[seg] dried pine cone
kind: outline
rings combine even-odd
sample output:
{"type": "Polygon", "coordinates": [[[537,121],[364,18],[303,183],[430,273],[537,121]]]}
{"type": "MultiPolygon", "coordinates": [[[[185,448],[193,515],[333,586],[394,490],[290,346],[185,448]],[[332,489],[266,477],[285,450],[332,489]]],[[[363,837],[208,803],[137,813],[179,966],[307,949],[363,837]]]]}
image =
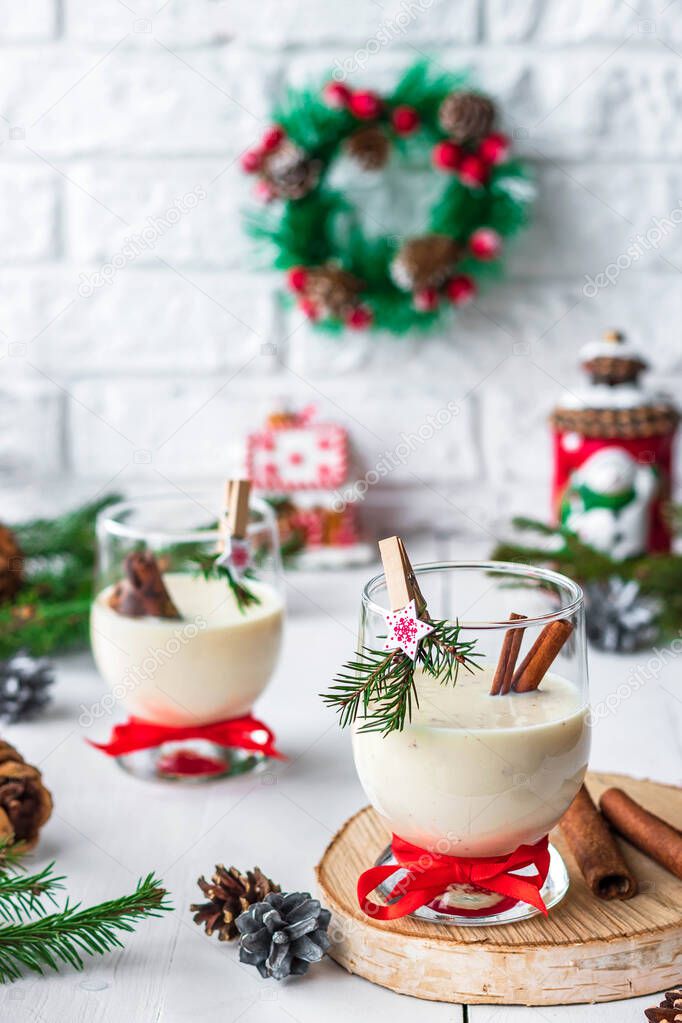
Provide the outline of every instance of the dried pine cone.
{"type": "Polygon", "coordinates": [[[46,658],[33,658],[23,649],[0,663],[0,719],[13,723],[34,714],[45,706],[51,699],[49,691],[55,680],[53,664],[46,658]]]}
{"type": "Polygon", "coordinates": [[[665,992],[665,999],[661,1002],[659,1007],[655,1008],[646,1009],[645,1014],[646,1018],[654,1023],[667,1020],[678,1020],[682,1019],[682,985],[670,990],[665,992]]]}
{"type": "Polygon", "coordinates": [[[446,97],[441,104],[438,117],[440,126],[455,143],[462,144],[466,143],[475,144],[492,131],[495,115],[495,107],[490,99],[480,94],[469,92],[455,92],[446,97]]]}
{"type": "Polygon", "coordinates": [[[383,130],[379,126],[371,125],[357,130],[348,138],[345,144],[346,151],[360,166],[364,171],[373,171],[380,170],[387,162],[390,151],[390,142],[383,130]]]}
{"type": "Polygon", "coordinates": [[[238,933],[236,922],[237,917],[255,903],[261,902],[271,892],[279,893],[282,889],[263,874],[259,867],[242,874],[234,865],[227,870],[223,865],[217,865],[210,883],[202,876],[197,882],[204,895],[210,900],[206,903],[190,905],[190,910],[194,912],[194,923],[204,924],[206,934],[210,936],[217,930],[220,941],[229,941],[236,937],[238,933]]]}
{"type": "Polygon", "coordinates": [[[9,527],[0,524],[0,604],[12,600],[23,584],[23,555],[13,532],[9,527]]]}
{"type": "Polygon", "coordinates": [[[451,276],[461,252],[461,247],[453,239],[444,235],[432,234],[411,239],[403,244],[392,262],[390,270],[393,281],[401,289],[407,291],[417,291],[430,287],[438,288],[451,276]]]}
{"type": "Polygon", "coordinates": [[[274,195],[283,199],[301,199],[311,191],[319,181],[320,170],[320,162],[312,159],[300,148],[286,138],[277,148],[264,157],[261,169],[262,178],[270,187],[274,195]]]}
{"type": "Polygon", "coordinates": [[[350,273],[331,263],[307,271],[305,290],[305,295],[314,305],[321,316],[341,319],[357,304],[362,285],[361,281],[350,273]]]}
{"type": "Polygon", "coordinates": [[[321,961],[330,944],[327,932],[331,917],[329,910],[322,909],[319,900],[313,899],[307,891],[287,894],[271,894],[263,901],[252,906],[238,918],[237,927],[241,935],[239,945],[239,962],[255,965],[262,977],[281,980],[290,975],[301,975],[307,972],[310,963],[321,961]]]}
{"type": "Polygon", "coordinates": [[[14,842],[24,842],[27,848],[33,847],[37,842],[40,829],[50,817],[53,805],[51,795],[42,782],[40,770],[25,763],[22,756],[9,744],[0,741],[0,838],[14,842]]]}

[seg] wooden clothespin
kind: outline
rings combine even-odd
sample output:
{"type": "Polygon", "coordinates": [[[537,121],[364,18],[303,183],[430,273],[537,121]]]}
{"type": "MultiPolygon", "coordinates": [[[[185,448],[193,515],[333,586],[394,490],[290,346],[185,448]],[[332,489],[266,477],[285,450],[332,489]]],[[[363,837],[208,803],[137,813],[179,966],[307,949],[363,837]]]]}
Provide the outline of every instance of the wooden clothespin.
{"type": "Polygon", "coordinates": [[[385,575],[390,606],[390,610],[395,611],[406,606],[411,600],[415,598],[418,614],[425,606],[425,602],[401,537],[394,536],[379,541],[379,548],[385,575]]]}
{"type": "Polygon", "coordinates": [[[248,525],[249,499],[251,484],[249,480],[239,479],[235,480],[227,479],[225,486],[224,511],[220,525],[221,538],[220,545],[221,550],[225,550],[225,540],[231,538],[241,539],[245,537],[248,525]]]}

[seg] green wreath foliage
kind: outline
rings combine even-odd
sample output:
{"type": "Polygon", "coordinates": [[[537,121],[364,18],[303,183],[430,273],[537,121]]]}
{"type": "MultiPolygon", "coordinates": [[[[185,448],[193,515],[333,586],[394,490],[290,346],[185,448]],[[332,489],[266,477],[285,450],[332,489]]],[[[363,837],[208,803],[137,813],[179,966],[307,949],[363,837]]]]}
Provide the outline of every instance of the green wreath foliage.
{"type": "MultiPolygon", "coordinates": [[[[307,275],[313,274],[322,298],[321,307],[308,300],[307,311],[322,330],[342,331],[347,325],[381,330],[396,334],[429,330],[440,324],[457,303],[440,284],[427,298],[398,286],[393,269],[407,239],[391,234],[371,236],[364,229],[357,211],[343,193],[329,184],[330,171],[356,131],[372,124],[387,138],[391,158],[398,158],[404,167],[425,166],[425,155],[450,139],[441,117],[444,101],[468,88],[466,74],[439,72],[429,61],[421,61],[406,71],[390,95],[379,98],[376,117],[359,116],[347,105],[331,105],[324,88],[289,89],[273,115],[274,126],[264,143],[275,150],[284,143],[298,162],[297,195],[291,196],[291,181],[279,192],[276,171],[267,170],[268,152],[259,146],[243,155],[243,169],[258,175],[261,197],[269,201],[260,209],[247,213],[247,232],[265,247],[270,266],[289,273],[290,288],[305,296],[307,275]],[[321,272],[342,269],[358,281],[358,291],[347,303],[351,316],[344,315],[343,294],[326,307],[326,295],[335,282],[320,280],[321,272]],[[417,127],[408,134],[395,129],[395,111],[407,108],[416,114],[417,127]],[[365,315],[352,315],[359,306],[365,315]]],[[[487,166],[484,182],[464,181],[455,169],[447,168],[423,232],[427,236],[448,236],[461,249],[455,272],[468,298],[484,279],[499,277],[502,263],[501,254],[478,256],[469,247],[473,235],[482,229],[502,239],[515,234],[527,223],[534,190],[527,166],[505,153],[502,159],[487,166]]],[[[457,147],[465,157],[477,154],[475,143],[457,147]]]]}

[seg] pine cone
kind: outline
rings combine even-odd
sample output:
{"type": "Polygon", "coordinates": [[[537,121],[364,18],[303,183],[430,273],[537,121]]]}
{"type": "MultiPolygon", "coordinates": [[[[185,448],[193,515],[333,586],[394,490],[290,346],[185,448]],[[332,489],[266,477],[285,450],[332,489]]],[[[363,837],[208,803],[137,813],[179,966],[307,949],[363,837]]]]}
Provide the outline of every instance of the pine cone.
{"type": "Polygon", "coordinates": [[[40,771],[24,762],[23,757],[9,744],[0,742],[0,838],[8,839],[12,842],[24,842],[27,848],[32,848],[37,842],[40,829],[50,817],[53,805],[51,795],[42,782],[40,771]]]}
{"type": "Polygon", "coordinates": [[[0,604],[12,600],[23,584],[23,554],[11,529],[4,525],[0,524],[0,604]]]}
{"type": "Polygon", "coordinates": [[[405,291],[418,291],[430,287],[438,288],[451,276],[461,252],[461,246],[447,235],[432,234],[411,239],[404,243],[393,260],[390,268],[391,276],[396,286],[405,291]]]}
{"type": "Polygon", "coordinates": [[[459,144],[475,144],[492,131],[495,115],[495,107],[491,100],[485,96],[476,93],[463,91],[450,94],[442,102],[439,111],[439,124],[452,140],[459,144]]]}
{"type": "Polygon", "coordinates": [[[320,162],[311,158],[299,147],[285,139],[277,148],[264,157],[261,170],[262,179],[269,185],[275,196],[284,199],[301,199],[313,189],[319,180],[320,170],[320,162]]]}
{"type": "Polygon", "coordinates": [[[206,903],[190,905],[190,910],[195,913],[194,922],[198,924],[204,924],[206,934],[210,936],[217,930],[220,941],[229,941],[236,937],[238,933],[236,922],[237,917],[255,903],[261,902],[268,894],[281,892],[281,888],[263,874],[259,867],[242,874],[234,865],[227,870],[223,865],[216,865],[215,872],[210,883],[202,876],[197,882],[202,892],[210,901],[206,903]]]}
{"type": "Polygon", "coordinates": [[[150,616],[177,619],[181,617],[166,589],[159,567],[153,554],[149,551],[139,551],[128,554],[123,565],[127,576],[117,584],[108,600],[109,606],[118,613],[125,616],[136,617],[150,616]]]}
{"type": "Polygon", "coordinates": [[[323,317],[342,319],[357,303],[362,283],[357,277],[333,264],[326,265],[308,270],[304,293],[323,317]]]}
{"type": "Polygon", "coordinates": [[[51,662],[46,658],[35,659],[22,650],[0,664],[0,718],[9,723],[13,723],[31,715],[46,705],[52,699],[48,691],[54,682],[54,670],[51,662]]]}
{"type": "Polygon", "coordinates": [[[364,171],[378,171],[387,163],[390,151],[390,142],[383,130],[379,126],[371,125],[357,130],[346,140],[345,147],[348,155],[358,163],[364,171]]]}
{"type": "Polygon", "coordinates": [[[682,985],[670,990],[665,992],[665,999],[661,1002],[659,1007],[655,1008],[645,1009],[645,1017],[653,1023],[660,1021],[682,1019],[682,985]]]}
{"type": "Polygon", "coordinates": [[[322,909],[319,901],[311,898],[309,892],[286,894],[269,894],[265,900],[252,906],[237,919],[237,927],[241,935],[239,943],[239,958],[241,962],[256,966],[261,976],[281,980],[290,975],[301,975],[307,973],[310,963],[320,961],[330,946],[327,931],[331,917],[329,910],[322,909]]]}

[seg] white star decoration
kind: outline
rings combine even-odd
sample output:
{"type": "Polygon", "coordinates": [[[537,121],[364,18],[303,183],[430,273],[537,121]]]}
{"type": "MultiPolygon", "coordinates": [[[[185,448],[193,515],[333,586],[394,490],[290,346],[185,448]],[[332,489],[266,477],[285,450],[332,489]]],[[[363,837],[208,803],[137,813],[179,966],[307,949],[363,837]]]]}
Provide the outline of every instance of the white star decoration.
{"type": "Polygon", "coordinates": [[[420,641],[427,635],[434,631],[434,627],[417,618],[415,601],[413,598],[408,605],[396,611],[383,612],[388,629],[388,635],[383,649],[387,651],[400,648],[414,661],[420,641]]]}

